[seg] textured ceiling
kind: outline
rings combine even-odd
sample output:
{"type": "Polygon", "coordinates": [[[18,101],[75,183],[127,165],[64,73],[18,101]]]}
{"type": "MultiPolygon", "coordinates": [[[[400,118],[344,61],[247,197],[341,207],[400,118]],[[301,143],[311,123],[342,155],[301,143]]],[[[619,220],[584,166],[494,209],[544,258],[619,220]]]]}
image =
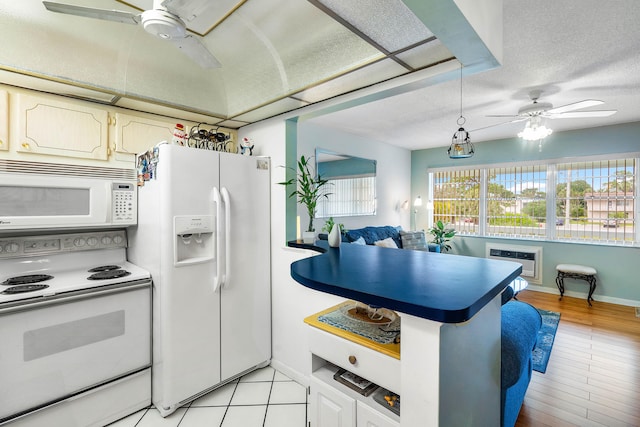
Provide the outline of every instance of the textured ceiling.
{"type": "MultiPolygon", "coordinates": [[[[556,1],[504,0],[504,57],[502,67],[463,78],[463,114],[466,119],[465,129],[472,130],[504,122],[509,119],[485,117],[498,114],[516,114],[519,108],[529,103],[528,93],[533,89],[543,90],[540,100],[559,106],[587,99],[603,100],[605,104],[585,110],[614,109],[619,113],[607,118],[581,119],[559,119],[548,121],[547,125],[556,131],[594,127],[640,120],[640,3],[636,0],[601,1],[597,0],[570,0],[556,1]]],[[[460,74],[450,73],[451,81],[310,119],[314,123],[369,138],[412,149],[449,146],[460,112],[460,74]]],[[[478,142],[513,137],[525,126],[523,122],[497,126],[471,133],[472,142],[478,142]]]]}
{"type": "MultiPolygon", "coordinates": [[[[466,7],[465,19],[489,22],[487,6],[499,0],[468,1],[456,0],[225,0],[171,0],[177,4],[191,4],[205,12],[188,25],[204,36],[202,41],[223,64],[222,68],[203,70],[178,53],[173,46],[146,33],[138,26],[47,12],[40,1],[0,0],[0,26],[4,38],[0,55],[0,82],[96,100],[121,107],[139,109],[155,102],[159,114],[171,115],[188,111],[201,121],[234,128],[284,113],[325,126],[411,149],[448,146],[460,115],[460,73],[456,57],[465,64],[462,91],[462,111],[474,142],[511,137],[524,127],[523,122],[491,127],[507,120],[486,115],[513,114],[529,102],[528,93],[535,88],[543,92],[540,101],[559,106],[591,98],[606,102],[590,109],[616,109],[619,113],[607,118],[554,120],[547,124],[556,131],[640,121],[640,2],[634,0],[599,1],[595,0],[503,0],[504,38],[501,68],[480,72],[495,65],[477,66],[487,59],[487,49],[476,43],[479,37],[452,9],[466,7]]],[[[138,12],[151,6],[153,0],[59,0],[78,5],[138,12]]]]}
{"type": "MultiPolygon", "coordinates": [[[[94,18],[102,13],[91,11],[90,15],[76,16],[82,7],[120,11],[135,15],[160,5],[163,1],[141,0],[60,0],[55,2],[74,6],[75,13],[56,13],[46,10],[41,1],[0,0],[0,26],[3,36],[3,47],[0,51],[0,70],[105,93],[112,96],[110,104],[126,107],[141,101],[209,116],[213,124],[235,128],[398,77],[412,74],[453,59],[452,53],[438,41],[402,0],[376,0],[378,7],[372,7],[370,0],[329,1],[249,0],[164,0],[202,43],[223,65],[218,68],[202,68],[168,42],[145,32],[144,21],[135,25],[133,19],[128,19],[129,24],[94,18]]],[[[0,81],[11,84],[20,79],[0,71],[0,81]]],[[[452,9],[456,8],[454,0],[437,0],[452,9]]],[[[104,102],[104,95],[91,97],[104,102]]]]}

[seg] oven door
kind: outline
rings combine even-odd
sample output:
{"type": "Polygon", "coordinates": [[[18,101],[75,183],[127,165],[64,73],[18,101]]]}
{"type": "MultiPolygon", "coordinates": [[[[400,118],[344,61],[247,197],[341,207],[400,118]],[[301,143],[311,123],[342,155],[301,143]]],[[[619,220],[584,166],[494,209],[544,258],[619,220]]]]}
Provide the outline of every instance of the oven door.
{"type": "Polygon", "coordinates": [[[151,362],[151,283],[148,279],[126,285],[114,285],[98,290],[90,290],[82,294],[0,309],[0,423],[17,415],[51,404],[98,385],[106,383],[150,366],[151,362]]]}

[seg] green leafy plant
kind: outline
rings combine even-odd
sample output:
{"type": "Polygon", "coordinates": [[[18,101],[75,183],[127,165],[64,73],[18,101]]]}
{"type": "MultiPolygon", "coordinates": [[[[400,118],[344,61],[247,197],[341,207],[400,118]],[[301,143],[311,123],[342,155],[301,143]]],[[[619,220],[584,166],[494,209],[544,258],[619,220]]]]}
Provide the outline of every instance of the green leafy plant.
{"type": "MultiPolygon", "coordinates": [[[[330,233],[333,228],[335,224],[333,217],[331,217],[327,220],[326,220],[322,230],[328,233],[330,233]]],[[[341,235],[345,233],[344,225],[342,223],[338,224],[340,231],[341,235]]]]}
{"type": "Polygon", "coordinates": [[[443,222],[439,220],[434,225],[429,231],[434,237],[431,243],[438,244],[441,248],[441,250],[445,252],[451,249],[451,246],[447,243],[457,234],[456,230],[452,228],[446,228],[443,222]]]}
{"type": "Polygon", "coordinates": [[[297,197],[297,202],[306,208],[309,219],[307,231],[311,232],[315,231],[313,224],[315,217],[317,202],[322,197],[328,197],[330,193],[325,193],[321,192],[321,188],[328,184],[330,184],[328,180],[322,178],[319,174],[317,177],[311,168],[311,158],[306,158],[305,156],[301,156],[297,163],[297,170],[293,168],[288,168],[296,172],[296,177],[292,178],[287,181],[278,183],[286,186],[295,185],[296,189],[288,195],[289,198],[297,197]]]}

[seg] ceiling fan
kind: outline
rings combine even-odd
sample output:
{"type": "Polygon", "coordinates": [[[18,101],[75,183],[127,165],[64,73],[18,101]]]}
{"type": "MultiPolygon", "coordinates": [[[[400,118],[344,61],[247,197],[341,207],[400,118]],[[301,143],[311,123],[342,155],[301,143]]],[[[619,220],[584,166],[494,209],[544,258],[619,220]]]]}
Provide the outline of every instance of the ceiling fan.
{"type": "Polygon", "coordinates": [[[487,115],[487,117],[514,117],[515,119],[502,124],[518,122],[537,117],[553,119],[572,118],[586,118],[607,117],[616,113],[618,110],[577,111],[578,110],[602,104],[604,101],[589,99],[554,108],[552,104],[547,102],[537,102],[542,92],[539,90],[533,90],[528,94],[533,103],[521,107],[516,115],[487,115]]]}
{"type": "Polygon", "coordinates": [[[180,17],[180,13],[193,19],[194,15],[188,8],[190,3],[203,2],[199,0],[184,0],[180,1],[170,0],[153,0],[153,9],[144,11],[139,14],[121,11],[91,8],[47,1],[43,1],[44,6],[49,11],[78,16],[136,25],[141,23],[145,31],[161,39],[169,41],[184,54],[203,68],[216,68],[221,66],[220,62],[214,57],[198,38],[188,34],[185,22],[180,17]],[[171,5],[176,2],[176,6],[171,5]]]}

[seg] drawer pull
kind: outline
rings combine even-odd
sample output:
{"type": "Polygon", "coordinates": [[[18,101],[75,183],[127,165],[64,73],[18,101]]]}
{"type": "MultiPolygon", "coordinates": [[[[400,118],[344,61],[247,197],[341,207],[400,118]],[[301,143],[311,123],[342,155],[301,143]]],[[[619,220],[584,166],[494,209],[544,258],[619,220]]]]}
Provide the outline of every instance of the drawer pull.
{"type": "Polygon", "coordinates": [[[30,149],[30,145],[28,143],[24,142],[21,144],[23,148],[28,150],[30,149]]]}
{"type": "Polygon", "coordinates": [[[349,362],[353,365],[355,365],[357,361],[356,357],[352,355],[351,354],[348,358],[349,362]]]}

